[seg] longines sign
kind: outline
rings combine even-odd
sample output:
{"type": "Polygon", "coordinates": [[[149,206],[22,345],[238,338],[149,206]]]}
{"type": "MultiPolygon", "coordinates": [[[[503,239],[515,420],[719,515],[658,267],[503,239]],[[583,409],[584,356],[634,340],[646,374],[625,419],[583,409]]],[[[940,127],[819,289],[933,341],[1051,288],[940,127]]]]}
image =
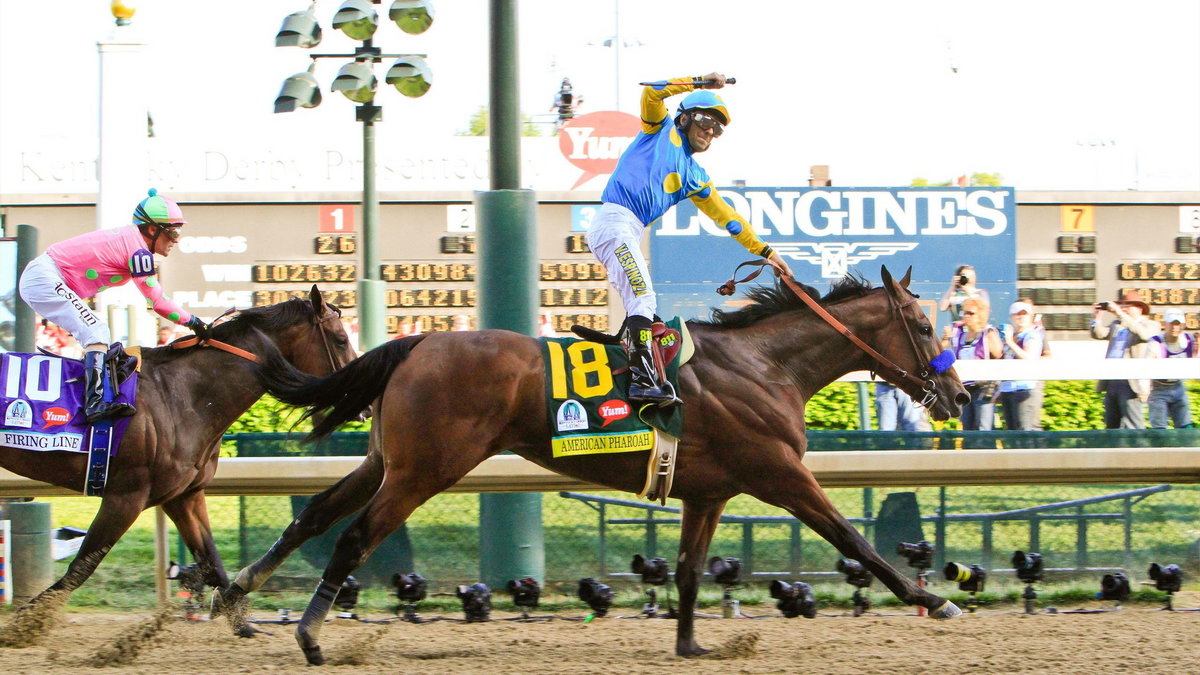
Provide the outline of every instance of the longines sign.
{"type": "MultiPolygon", "coordinates": [[[[787,258],[798,280],[823,290],[830,282],[854,270],[877,282],[880,263],[901,275],[910,264],[914,267],[914,279],[928,297],[941,295],[959,263],[975,266],[981,286],[988,288],[995,308],[1015,291],[1016,217],[1015,191],[1011,188],[835,188],[722,188],[720,195],[748,219],[759,236],[787,258]]],[[[658,290],[664,295],[698,293],[691,285],[724,281],[738,264],[751,256],[690,202],[682,202],[651,230],[652,275],[658,290]]]]}

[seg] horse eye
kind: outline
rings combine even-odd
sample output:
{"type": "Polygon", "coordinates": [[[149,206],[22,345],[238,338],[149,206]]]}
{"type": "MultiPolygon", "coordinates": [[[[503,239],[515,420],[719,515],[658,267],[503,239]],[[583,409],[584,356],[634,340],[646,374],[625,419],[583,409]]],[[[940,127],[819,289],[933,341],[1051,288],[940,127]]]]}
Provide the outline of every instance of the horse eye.
{"type": "Polygon", "coordinates": [[[932,333],[932,327],[928,324],[922,324],[919,328],[920,333],[924,335],[928,335],[932,333]]]}

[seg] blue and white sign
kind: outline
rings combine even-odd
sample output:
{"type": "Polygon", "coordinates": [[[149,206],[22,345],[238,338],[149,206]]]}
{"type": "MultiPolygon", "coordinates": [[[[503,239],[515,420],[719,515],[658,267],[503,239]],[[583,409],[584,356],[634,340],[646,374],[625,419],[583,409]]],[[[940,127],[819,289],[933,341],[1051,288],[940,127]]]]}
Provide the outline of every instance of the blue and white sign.
{"type": "Polygon", "coordinates": [[[600,207],[598,204],[594,204],[580,205],[578,204],[571,207],[571,220],[573,232],[586,232],[589,228],[600,207]]]}
{"type": "MultiPolygon", "coordinates": [[[[935,302],[948,289],[957,266],[967,264],[975,267],[979,286],[990,293],[994,319],[998,307],[1002,315],[1016,294],[1016,202],[1013,188],[793,188],[722,188],[719,194],[750,222],[758,236],[786,257],[797,279],[824,292],[832,282],[853,271],[878,284],[882,264],[900,278],[911,264],[913,271],[911,290],[935,302]]],[[[729,277],[738,263],[754,258],[693,204],[686,200],[667,213],[651,231],[651,270],[662,316],[706,317],[710,308],[722,304],[714,288],[729,277]]]]}

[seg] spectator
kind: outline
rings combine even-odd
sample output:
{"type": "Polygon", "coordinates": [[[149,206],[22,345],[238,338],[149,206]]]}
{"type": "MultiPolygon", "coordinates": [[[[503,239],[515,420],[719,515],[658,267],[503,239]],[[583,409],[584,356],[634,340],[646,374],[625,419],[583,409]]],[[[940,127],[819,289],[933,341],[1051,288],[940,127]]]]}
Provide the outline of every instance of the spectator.
{"type": "Polygon", "coordinates": [[[908,394],[891,384],[884,381],[877,381],[874,388],[875,394],[875,406],[879,430],[886,431],[900,430],[905,431],[927,431],[931,429],[928,420],[922,408],[915,405],[908,394]]]}
{"type": "Polygon", "coordinates": [[[179,336],[173,326],[161,326],[158,332],[158,336],[156,346],[163,346],[167,345],[179,336]]]}
{"type": "Polygon", "coordinates": [[[471,331],[471,320],[470,316],[463,314],[457,314],[453,316],[452,331],[471,331]]]}
{"type": "MultiPolygon", "coordinates": [[[[1154,379],[1151,384],[1151,389],[1148,399],[1150,426],[1157,429],[1167,428],[1168,417],[1175,429],[1193,427],[1187,392],[1182,380],[1174,379],[1154,379]]],[[[1195,338],[1184,330],[1184,316],[1182,311],[1173,309],[1165,312],[1163,334],[1152,337],[1152,341],[1160,350],[1159,356],[1165,358],[1194,358],[1197,352],[1195,338]]]]}
{"type": "Polygon", "coordinates": [[[987,291],[976,286],[976,271],[971,265],[962,264],[957,268],[952,279],[949,287],[942,297],[939,303],[939,310],[949,312],[951,322],[957,322],[962,320],[962,303],[970,297],[979,300],[986,305],[990,305],[990,301],[987,291]]]}
{"type": "MultiPolygon", "coordinates": [[[[1034,308],[1028,303],[1017,301],[1010,306],[1009,312],[1012,323],[1003,326],[1000,335],[1005,344],[1004,359],[1041,359],[1045,335],[1034,323],[1034,308]]],[[[1037,395],[1037,381],[1003,381],[1000,388],[1000,398],[1005,429],[1011,430],[1034,430],[1040,417],[1040,399],[1037,395]]]]}
{"type": "MultiPolygon", "coordinates": [[[[968,297],[961,302],[962,322],[953,326],[949,337],[944,340],[943,346],[954,351],[958,360],[998,359],[1003,357],[1003,344],[996,329],[988,323],[988,305],[977,297],[968,297]]],[[[964,430],[992,430],[994,426],[995,401],[998,394],[999,383],[994,381],[973,381],[963,383],[971,397],[971,402],[964,407],[960,418],[964,430]]]]}
{"type": "MultiPolygon", "coordinates": [[[[1091,322],[1091,334],[1094,339],[1109,340],[1105,358],[1150,358],[1157,355],[1152,347],[1151,339],[1162,332],[1158,323],[1149,318],[1150,309],[1136,291],[1128,291],[1117,303],[1101,302],[1093,305],[1093,318],[1091,322]],[[1101,318],[1102,311],[1114,317],[1111,321],[1101,318]]],[[[1145,429],[1143,405],[1150,393],[1150,384],[1148,379],[1132,379],[1128,380],[1100,380],[1097,384],[1097,391],[1104,393],[1105,424],[1108,429],[1124,428],[1145,429]]]]}
{"type": "Polygon", "coordinates": [[[541,312],[539,320],[539,330],[538,335],[541,337],[557,337],[557,332],[555,328],[553,316],[551,312],[541,312]]]}

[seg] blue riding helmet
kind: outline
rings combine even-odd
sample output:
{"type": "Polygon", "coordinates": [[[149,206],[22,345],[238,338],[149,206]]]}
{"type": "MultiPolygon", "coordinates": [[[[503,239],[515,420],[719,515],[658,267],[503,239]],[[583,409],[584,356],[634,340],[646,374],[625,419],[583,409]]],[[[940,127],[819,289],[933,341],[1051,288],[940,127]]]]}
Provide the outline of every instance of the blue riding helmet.
{"type": "Polygon", "coordinates": [[[677,116],[687,111],[700,109],[711,111],[720,117],[723,125],[728,125],[730,121],[730,116],[723,100],[710,90],[699,90],[691,93],[682,100],[677,111],[677,116]]]}

